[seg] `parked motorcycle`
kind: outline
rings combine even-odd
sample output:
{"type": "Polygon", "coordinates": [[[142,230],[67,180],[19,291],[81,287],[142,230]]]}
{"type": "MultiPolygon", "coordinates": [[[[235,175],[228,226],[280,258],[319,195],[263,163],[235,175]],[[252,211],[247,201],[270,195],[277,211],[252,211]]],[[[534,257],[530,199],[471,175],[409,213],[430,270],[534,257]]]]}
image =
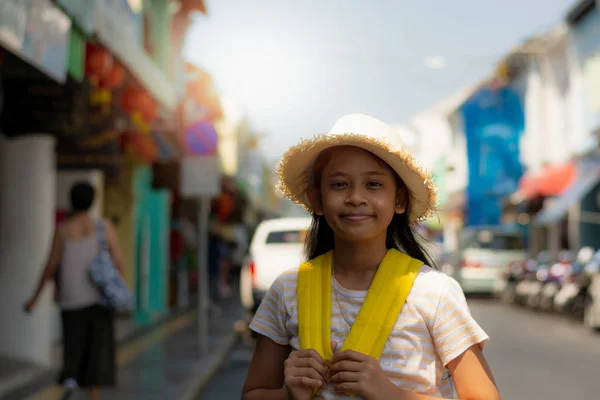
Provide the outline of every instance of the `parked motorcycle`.
{"type": "Polygon", "coordinates": [[[585,272],[587,265],[594,261],[595,257],[600,262],[600,252],[595,254],[593,248],[589,247],[584,247],[578,253],[577,258],[572,265],[563,285],[554,298],[554,307],[555,311],[569,315],[578,320],[583,320],[588,288],[591,282],[591,275],[585,272]]]}
{"type": "Polygon", "coordinates": [[[539,294],[541,293],[542,283],[538,278],[538,272],[541,270],[547,269],[550,262],[549,252],[543,251],[537,255],[536,260],[529,260],[530,262],[526,263],[526,269],[520,282],[518,282],[515,289],[516,293],[515,303],[528,306],[533,308],[537,308],[539,304],[539,294]]]}
{"type": "MultiPolygon", "coordinates": [[[[587,265],[585,269],[585,274],[589,277],[590,281],[585,299],[584,312],[584,324],[589,328],[598,332],[600,332],[600,254],[598,258],[594,257],[594,260],[587,265]]],[[[600,251],[595,254],[599,255],[600,251]]]]}
{"type": "Polygon", "coordinates": [[[518,303],[517,285],[525,279],[528,271],[536,269],[537,261],[534,259],[527,259],[529,260],[515,262],[508,265],[502,273],[502,277],[498,284],[497,295],[501,302],[507,304],[514,304],[518,303]]]}
{"type": "Polygon", "coordinates": [[[560,290],[570,274],[573,258],[571,252],[562,250],[559,254],[559,261],[548,268],[544,280],[541,273],[538,278],[542,281],[542,289],[540,294],[539,307],[541,310],[548,311],[552,311],[554,308],[554,297],[560,290]]]}

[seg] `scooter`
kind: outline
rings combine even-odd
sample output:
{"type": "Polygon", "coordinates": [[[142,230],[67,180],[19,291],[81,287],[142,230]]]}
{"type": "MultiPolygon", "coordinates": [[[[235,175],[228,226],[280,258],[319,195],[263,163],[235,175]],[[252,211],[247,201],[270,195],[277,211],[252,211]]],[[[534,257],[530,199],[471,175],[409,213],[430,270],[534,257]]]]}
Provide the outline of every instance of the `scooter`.
{"type": "MultiPolygon", "coordinates": [[[[600,255],[596,262],[596,255],[593,260],[585,267],[585,274],[589,277],[590,281],[585,297],[584,306],[583,318],[585,326],[594,331],[600,332],[600,255]]],[[[600,251],[595,254],[599,255],[600,251]]]]}
{"type": "Polygon", "coordinates": [[[548,252],[542,250],[537,256],[535,260],[531,260],[526,265],[526,270],[522,279],[516,286],[516,303],[530,307],[537,308],[539,304],[539,295],[541,291],[542,285],[541,281],[538,278],[538,273],[547,269],[550,262],[550,258],[548,252]]]}
{"type": "Polygon", "coordinates": [[[559,254],[559,261],[551,266],[547,271],[546,277],[543,281],[542,289],[540,296],[539,308],[544,311],[554,311],[554,297],[559,292],[570,273],[573,259],[571,252],[562,250],[559,254]]]}
{"type": "Polygon", "coordinates": [[[524,280],[528,271],[533,270],[537,264],[536,259],[527,259],[529,260],[515,262],[508,265],[503,272],[501,280],[502,284],[498,291],[498,296],[501,302],[505,304],[514,304],[518,303],[518,297],[517,288],[520,282],[524,280]]]}
{"type": "Polygon", "coordinates": [[[584,312],[588,288],[591,282],[591,278],[590,274],[586,273],[586,266],[592,262],[600,261],[600,252],[595,254],[593,248],[589,247],[583,247],[578,253],[576,261],[572,264],[571,269],[565,280],[564,284],[554,298],[554,310],[560,313],[564,313],[571,316],[577,320],[582,321],[584,312]]]}

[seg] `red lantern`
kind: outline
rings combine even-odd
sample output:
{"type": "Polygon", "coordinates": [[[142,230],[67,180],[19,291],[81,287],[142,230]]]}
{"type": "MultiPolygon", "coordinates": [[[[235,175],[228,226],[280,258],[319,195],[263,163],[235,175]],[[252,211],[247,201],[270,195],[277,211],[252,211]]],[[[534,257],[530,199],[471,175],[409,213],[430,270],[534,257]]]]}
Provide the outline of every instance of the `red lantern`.
{"type": "Polygon", "coordinates": [[[149,93],[142,89],[127,88],[121,95],[121,105],[124,110],[131,114],[140,113],[143,120],[147,124],[155,121],[158,117],[158,106],[155,100],[151,97],[149,93]]]}
{"type": "Polygon", "coordinates": [[[86,49],[86,65],[85,67],[86,73],[91,79],[93,81],[97,83],[109,73],[113,65],[113,57],[107,50],[93,44],[88,43],[86,49]]]}
{"type": "Polygon", "coordinates": [[[144,120],[147,124],[156,120],[158,116],[158,107],[155,101],[147,94],[144,98],[143,107],[140,111],[141,111],[144,120]]]}
{"type": "Polygon", "coordinates": [[[133,132],[125,132],[122,136],[122,145],[124,150],[132,152],[137,157],[146,162],[154,162],[160,157],[160,153],[158,147],[151,138],[144,135],[137,134],[133,132]]]}
{"type": "Polygon", "coordinates": [[[107,88],[111,90],[115,90],[121,87],[125,79],[125,70],[122,66],[115,62],[114,62],[110,70],[101,80],[102,84],[107,88]]]}
{"type": "Polygon", "coordinates": [[[143,101],[144,94],[142,90],[133,88],[128,88],[124,90],[121,96],[121,104],[123,109],[129,113],[133,113],[142,109],[144,100],[143,101]]]}

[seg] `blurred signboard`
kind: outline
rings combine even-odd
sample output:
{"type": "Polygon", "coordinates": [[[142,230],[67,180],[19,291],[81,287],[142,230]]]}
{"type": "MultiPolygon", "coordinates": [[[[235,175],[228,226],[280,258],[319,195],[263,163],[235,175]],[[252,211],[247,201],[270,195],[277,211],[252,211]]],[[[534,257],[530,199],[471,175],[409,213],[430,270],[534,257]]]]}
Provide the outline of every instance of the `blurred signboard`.
{"type": "Polygon", "coordinates": [[[0,44],[4,47],[43,72],[53,79],[61,83],[66,81],[67,73],[68,51],[71,23],[67,15],[49,0],[0,0],[0,44]]]}
{"type": "Polygon", "coordinates": [[[25,78],[6,79],[3,84],[6,97],[11,100],[5,104],[4,112],[0,115],[0,129],[9,135],[16,135],[34,132],[47,132],[58,137],[83,135],[87,129],[88,117],[88,107],[89,87],[85,84],[80,84],[70,79],[63,84],[48,80],[36,80],[25,78]]]}
{"type": "MultiPolygon", "coordinates": [[[[85,103],[87,123],[78,131],[68,131],[57,137],[57,162],[59,169],[99,169],[111,176],[116,176],[120,169],[122,161],[122,153],[121,132],[116,125],[116,116],[117,108],[114,103],[107,106],[94,101],[94,89],[87,89],[85,103]]],[[[85,86],[89,88],[90,83],[86,82],[85,86]]]]}
{"type": "Polygon", "coordinates": [[[97,1],[75,0],[56,0],[57,4],[70,15],[77,26],[87,35],[92,35],[94,31],[96,7],[97,1]]]}
{"type": "Polygon", "coordinates": [[[184,132],[185,147],[188,153],[188,154],[201,155],[217,155],[218,134],[213,124],[209,121],[200,121],[191,125],[187,126],[184,132]]]}
{"type": "Polygon", "coordinates": [[[54,135],[57,139],[56,154],[59,169],[100,169],[110,175],[118,172],[122,158],[120,131],[116,128],[116,106],[101,104],[94,100],[94,93],[89,82],[85,81],[81,84],[69,79],[62,85],[49,80],[41,81],[22,79],[9,79],[4,82],[6,96],[12,100],[6,103],[5,109],[0,118],[0,130],[11,136],[40,132],[44,132],[54,135]]]}
{"type": "Polygon", "coordinates": [[[214,197],[218,196],[220,192],[220,183],[221,177],[219,165],[218,156],[186,156],[182,159],[181,166],[181,176],[180,181],[181,185],[180,190],[183,197],[191,198],[214,197]]]}
{"type": "Polygon", "coordinates": [[[520,160],[520,140],[524,130],[524,111],[517,93],[510,87],[505,87],[498,90],[485,87],[474,94],[463,106],[461,110],[464,121],[467,146],[468,169],[467,206],[467,225],[499,225],[502,212],[501,199],[517,190],[519,181],[523,173],[523,167],[520,160]]]}

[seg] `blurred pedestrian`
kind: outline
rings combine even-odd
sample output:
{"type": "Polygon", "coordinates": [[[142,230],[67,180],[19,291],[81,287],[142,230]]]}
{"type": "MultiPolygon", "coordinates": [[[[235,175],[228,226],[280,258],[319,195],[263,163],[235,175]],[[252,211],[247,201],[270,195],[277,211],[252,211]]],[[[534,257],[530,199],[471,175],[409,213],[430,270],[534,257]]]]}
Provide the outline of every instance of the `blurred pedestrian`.
{"type": "Polygon", "coordinates": [[[57,283],[58,301],[61,309],[63,352],[63,369],[58,380],[68,392],[83,388],[89,390],[89,400],[99,399],[99,387],[115,386],[116,370],[116,348],[114,332],[114,312],[103,305],[100,292],[90,279],[88,273],[88,267],[100,251],[100,235],[105,235],[112,261],[121,274],[123,270],[123,259],[114,225],[108,221],[95,219],[90,212],[95,196],[94,188],[88,183],[82,182],[74,185],[70,192],[72,214],[56,228],[50,255],[34,295],[25,305],[26,312],[32,312],[47,283],[55,279],[57,283]]]}

